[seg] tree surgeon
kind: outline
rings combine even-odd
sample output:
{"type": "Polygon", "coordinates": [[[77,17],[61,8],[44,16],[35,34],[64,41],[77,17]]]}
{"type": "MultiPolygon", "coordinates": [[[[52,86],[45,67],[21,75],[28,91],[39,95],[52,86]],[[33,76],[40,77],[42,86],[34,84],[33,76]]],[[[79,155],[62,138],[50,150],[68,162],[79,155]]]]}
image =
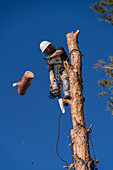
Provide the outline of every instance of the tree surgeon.
{"type": "Polygon", "coordinates": [[[69,76],[66,70],[65,71],[64,62],[65,61],[67,60],[69,63],[69,59],[63,47],[62,46],[58,46],[56,49],[55,46],[53,46],[51,42],[47,41],[42,41],[40,44],[40,48],[42,52],[42,53],[46,53],[44,54],[49,56],[42,58],[46,60],[49,73],[50,83],[50,90],[51,94],[55,95],[55,97],[60,97],[61,93],[60,86],[62,83],[62,87],[64,98],[65,99],[69,99],[70,97],[70,93],[69,80],[69,76]],[[55,81],[58,80],[58,83],[55,81]]]}

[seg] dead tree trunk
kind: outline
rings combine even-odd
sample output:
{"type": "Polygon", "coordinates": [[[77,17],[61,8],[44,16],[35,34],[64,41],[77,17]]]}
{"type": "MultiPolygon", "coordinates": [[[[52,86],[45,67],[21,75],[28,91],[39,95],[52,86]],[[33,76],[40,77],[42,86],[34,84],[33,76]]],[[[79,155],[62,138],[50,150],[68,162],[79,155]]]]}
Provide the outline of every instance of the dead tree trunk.
{"type": "Polygon", "coordinates": [[[23,77],[21,78],[23,79],[19,79],[21,80],[17,83],[13,83],[13,87],[18,86],[18,94],[20,95],[24,95],[31,84],[32,78],[33,80],[34,74],[30,71],[26,71],[23,77]]]}
{"type": "Polygon", "coordinates": [[[71,59],[71,66],[70,64],[66,62],[64,63],[65,67],[69,74],[70,87],[71,99],[65,101],[69,103],[71,110],[72,120],[73,128],[70,133],[72,140],[71,144],[73,145],[73,150],[75,162],[74,161],[73,167],[77,170],[91,170],[95,168],[92,168],[92,163],[90,160],[90,154],[88,138],[88,133],[85,126],[85,122],[84,115],[83,106],[84,100],[82,90],[83,90],[82,81],[82,63],[81,59],[82,55],[79,49],[78,42],[79,29],[76,33],[72,32],[67,34],[67,42],[71,59]]]}

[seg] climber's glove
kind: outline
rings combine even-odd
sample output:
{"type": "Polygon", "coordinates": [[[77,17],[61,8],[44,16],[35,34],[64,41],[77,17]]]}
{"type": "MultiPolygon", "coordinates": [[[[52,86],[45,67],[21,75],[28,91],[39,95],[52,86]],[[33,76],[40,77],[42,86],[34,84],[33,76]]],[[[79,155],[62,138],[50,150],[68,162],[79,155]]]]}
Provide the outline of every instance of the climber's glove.
{"type": "Polygon", "coordinates": [[[46,61],[51,59],[51,56],[47,56],[49,57],[44,57],[42,58],[46,60],[46,61]]]}

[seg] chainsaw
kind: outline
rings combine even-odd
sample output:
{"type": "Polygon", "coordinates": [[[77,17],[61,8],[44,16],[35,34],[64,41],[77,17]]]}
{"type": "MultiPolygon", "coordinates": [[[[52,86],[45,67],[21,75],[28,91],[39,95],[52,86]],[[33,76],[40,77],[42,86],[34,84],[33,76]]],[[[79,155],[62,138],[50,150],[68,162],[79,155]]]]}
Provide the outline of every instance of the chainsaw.
{"type": "Polygon", "coordinates": [[[55,79],[52,85],[50,85],[50,89],[49,98],[53,99],[57,97],[58,99],[59,105],[62,112],[63,113],[65,113],[64,103],[62,97],[61,96],[61,92],[60,83],[57,83],[55,79]]]}

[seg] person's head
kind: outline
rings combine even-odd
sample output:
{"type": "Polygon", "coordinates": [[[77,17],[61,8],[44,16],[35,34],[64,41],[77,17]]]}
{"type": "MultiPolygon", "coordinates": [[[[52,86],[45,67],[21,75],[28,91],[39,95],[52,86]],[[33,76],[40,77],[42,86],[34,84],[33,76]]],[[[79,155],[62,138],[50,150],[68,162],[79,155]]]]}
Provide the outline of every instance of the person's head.
{"type": "Polygon", "coordinates": [[[42,53],[46,53],[47,55],[51,55],[54,49],[55,49],[55,45],[54,47],[51,42],[47,41],[42,41],[40,44],[40,48],[42,52],[42,53]]]}

